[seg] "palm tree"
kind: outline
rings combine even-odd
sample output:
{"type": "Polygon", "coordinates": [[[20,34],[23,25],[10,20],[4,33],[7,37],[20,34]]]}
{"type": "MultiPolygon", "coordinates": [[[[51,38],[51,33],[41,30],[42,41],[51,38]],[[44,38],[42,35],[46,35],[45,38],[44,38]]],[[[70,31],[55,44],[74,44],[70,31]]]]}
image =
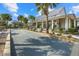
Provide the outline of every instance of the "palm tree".
{"type": "Polygon", "coordinates": [[[28,21],[29,20],[25,17],[21,15],[18,16],[18,21],[20,21],[22,23],[27,23],[28,21]]]}
{"type": "Polygon", "coordinates": [[[32,15],[30,15],[29,18],[32,22],[35,21],[35,17],[32,15]]]}
{"type": "Polygon", "coordinates": [[[22,25],[24,24],[25,26],[28,22],[28,19],[22,15],[19,15],[18,17],[18,21],[20,21],[22,25]]]}
{"type": "Polygon", "coordinates": [[[25,16],[23,21],[26,25],[28,22],[28,20],[25,16]]]}
{"type": "Polygon", "coordinates": [[[19,22],[23,23],[24,16],[20,15],[17,17],[18,21],[21,21],[19,22]]]}
{"type": "Polygon", "coordinates": [[[47,9],[54,7],[56,7],[57,4],[55,3],[37,3],[35,4],[37,7],[37,11],[42,11],[42,15],[43,13],[45,15],[47,19],[46,20],[46,33],[49,33],[48,28],[49,23],[48,22],[48,18],[49,10],[47,9]]]}
{"type": "MultiPolygon", "coordinates": [[[[31,15],[28,16],[30,17],[28,17],[32,23],[32,27],[34,24],[33,22],[35,21],[35,16],[31,15]]],[[[33,28],[35,29],[34,26],[33,28]]]]}
{"type": "Polygon", "coordinates": [[[11,21],[12,20],[12,16],[9,14],[1,14],[1,17],[2,19],[6,24],[8,27],[8,21],[11,21]]]}

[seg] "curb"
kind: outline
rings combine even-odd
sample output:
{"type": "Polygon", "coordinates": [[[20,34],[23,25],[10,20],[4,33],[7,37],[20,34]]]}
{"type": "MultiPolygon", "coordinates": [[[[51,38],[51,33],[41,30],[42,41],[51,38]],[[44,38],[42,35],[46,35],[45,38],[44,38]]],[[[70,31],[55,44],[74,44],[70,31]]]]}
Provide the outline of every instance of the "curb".
{"type": "Polygon", "coordinates": [[[6,40],[5,47],[3,52],[3,56],[10,56],[10,30],[8,30],[8,34],[6,40]]]}

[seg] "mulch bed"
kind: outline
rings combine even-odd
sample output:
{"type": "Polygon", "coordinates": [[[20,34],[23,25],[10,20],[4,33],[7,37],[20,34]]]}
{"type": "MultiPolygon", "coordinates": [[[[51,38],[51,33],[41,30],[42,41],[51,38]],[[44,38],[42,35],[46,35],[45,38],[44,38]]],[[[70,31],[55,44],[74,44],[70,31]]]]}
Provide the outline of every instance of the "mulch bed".
{"type": "Polygon", "coordinates": [[[65,42],[73,43],[75,42],[79,42],[79,40],[75,38],[74,38],[70,35],[66,36],[65,37],[63,33],[63,35],[57,34],[50,34],[50,37],[55,38],[59,38],[57,39],[65,42]]]}
{"type": "Polygon", "coordinates": [[[0,56],[4,55],[3,54],[3,50],[4,52],[5,45],[7,34],[8,33],[4,33],[0,34],[0,56]]]}

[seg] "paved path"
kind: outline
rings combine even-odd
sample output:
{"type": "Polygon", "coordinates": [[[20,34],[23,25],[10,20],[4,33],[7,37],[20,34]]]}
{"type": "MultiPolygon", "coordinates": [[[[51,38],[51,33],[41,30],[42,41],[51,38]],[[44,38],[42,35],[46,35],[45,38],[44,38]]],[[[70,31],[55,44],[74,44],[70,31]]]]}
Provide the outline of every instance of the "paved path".
{"type": "Polygon", "coordinates": [[[12,49],[12,55],[28,56],[50,56],[59,55],[57,56],[62,55],[67,55],[65,56],[70,55],[71,51],[72,44],[71,46],[71,44],[60,41],[59,41],[56,39],[52,39],[46,36],[47,35],[42,35],[38,33],[34,32],[33,32],[26,30],[12,29],[11,31],[13,40],[12,40],[11,44],[12,42],[12,47],[11,45],[12,49]]]}
{"type": "Polygon", "coordinates": [[[79,56],[79,43],[77,42],[75,42],[73,48],[72,49],[71,56],[79,56]]]}

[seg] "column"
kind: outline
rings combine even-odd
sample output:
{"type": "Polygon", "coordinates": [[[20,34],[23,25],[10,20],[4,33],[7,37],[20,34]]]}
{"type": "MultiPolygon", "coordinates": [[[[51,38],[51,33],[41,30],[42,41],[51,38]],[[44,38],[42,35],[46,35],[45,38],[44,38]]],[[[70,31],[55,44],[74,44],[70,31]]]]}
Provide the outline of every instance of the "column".
{"type": "Polygon", "coordinates": [[[52,20],[52,30],[54,26],[54,20],[52,20]]]}
{"type": "Polygon", "coordinates": [[[74,19],[74,28],[76,28],[76,19],[74,19]]]}
{"type": "Polygon", "coordinates": [[[71,28],[71,20],[69,18],[69,28],[71,28]]]}
{"type": "Polygon", "coordinates": [[[42,20],[42,30],[44,27],[44,22],[42,20]]]}
{"type": "Polygon", "coordinates": [[[67,31],[69,27],[69,21],[67,16],[65,19],[65,31],[67,31]]]}
{"type": "Polygon", "coordinates": [[[37,22],[38,23],[36,20],[36,29],[38,26],[37,22]]]}

